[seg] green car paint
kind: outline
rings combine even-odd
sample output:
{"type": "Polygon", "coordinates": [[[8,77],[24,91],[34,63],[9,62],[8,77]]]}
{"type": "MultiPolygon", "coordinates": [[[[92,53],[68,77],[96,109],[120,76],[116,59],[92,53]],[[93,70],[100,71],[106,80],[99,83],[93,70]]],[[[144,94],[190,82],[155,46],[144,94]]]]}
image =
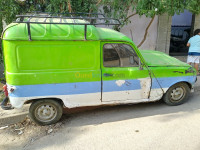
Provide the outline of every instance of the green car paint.
{"type": "Polygon", "coordinates": [[[175,66],[179,67],[181,66],[185,67],[189,67],[191,66],[187,64],[178,60],[175,58],[163,53],[164,52],[149,50],[142,50],[140,51],[145,60],[145,61],[148,66],[152,66],[152,67],[154,66],[159,67],[157,66],[162,67],[162,66],[164,67],[168,66],[170,67],[175,66]]]}
{"type": "Polygon", "coordinates": [[[175,58],[158,51],[148,50],[140,50],[140,51],[142,55],[145,60],[146,65],[151,69],[156,76],[157,77],[165,77],[186,76],[192,76],[196,74],[196,70],[190,66],[190,65],[178,60],[178,59],[175,58]]]}
{"type": "Polygon", "coordinates": [[[93,74],[99,74],[100,70],[100,61],[95,58],[100,58],[100,42],[103,40],[121,41],[132,42],[129,38],[122,34],[113,30],[104,28],[96,28],[93,26],[89,26],[87,31],[87,41],[84,40],[84,30],[83,26],[79,25],[74,26],[72,25],[61,25],[49,24],[45,25],[37,24],[31,24],[31,34],[33,41],[28,41],[27,24],[19,24],[13,23],[7,27],[4,32],[3,37],[3,41],[5,57],[6,65],[6,73],[7,83],[13,85],[45,84],[48,83],[60,83],[92,81],[100,81],[102,78],[94,76],[94,77],[90,79],[76,78],[75,76],[77,69],[82,75],[93,74]],[[66,51],[66,45],[72,50],[66,51]],[[77,51],[77,53],[74,57],[74,51],[77,51]],[[88,67],[91,71],[88,74],[88,67]],[[69,78],[64,78],[65,75],[69,78]],[[87,49],[89,45],[91,48],[87,49]],[[72,74],[68,72],[73,72],[72,74]],[[87,68],[86,70],[83,68],[87,68]],[[53,50],[58,49],[55,51],[53,50]]]}
{"type": "Polygon", "coordinates": [[[54,83],[82,82],[86,80],[91,81],[100,81],[100,77],[95,77],[86,79],[84,78],[77,78],[77,72],[80,72],[82,74],[90,74],[88,73],[99,74],[100,72],[100,61],[95,58],[100,58],[100,51],[98,47],[101,43],[98,41],[45,41],[3,41],[6,65],[6,79],[8,84],[15,85],[41,84],[54,83]]]}

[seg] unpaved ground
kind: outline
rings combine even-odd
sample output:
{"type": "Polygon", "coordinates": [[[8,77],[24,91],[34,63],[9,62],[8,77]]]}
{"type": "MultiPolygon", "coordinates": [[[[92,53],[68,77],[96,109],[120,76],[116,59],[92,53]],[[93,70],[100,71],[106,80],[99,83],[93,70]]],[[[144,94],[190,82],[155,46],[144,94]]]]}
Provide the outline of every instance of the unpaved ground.
{"type": "Polygon", "coordinates": [[[53,125],[45,126],[39,126],[34,123],[28,118],[26,118],[23,122],[7,126],[3,129],[0,128],[0,150],[9,150],[13,149],[17,150],[21,150],[25,148],[29,145],[42,137],[43,137],[49,134],[53,134],[62,128],[62,126],[63,124],[61,120],[59,123],[53,125]]]}
{"type": "Polygon", "coordinates": [[[69,115],[64,115],[61,121],[54,125],[45,127],[36,125],[27,118],[23,123],[10,126],[5,129],[0,129],[0,150],[24,150],[53,150],[57,149],[62,150],[74,149],[93,150],[103,149],[108,150],[119,150],[123,149],[138,150],[155,149],[163,150],[167,149],[172,150],[200,150],[200,95],[199,90],[190,96],[190,101],[182,105],[173,107],[174,106],[168,106],[161,102],[143,104],[119,106],[99,108],[95,110],[82,112],[69,115]]]}

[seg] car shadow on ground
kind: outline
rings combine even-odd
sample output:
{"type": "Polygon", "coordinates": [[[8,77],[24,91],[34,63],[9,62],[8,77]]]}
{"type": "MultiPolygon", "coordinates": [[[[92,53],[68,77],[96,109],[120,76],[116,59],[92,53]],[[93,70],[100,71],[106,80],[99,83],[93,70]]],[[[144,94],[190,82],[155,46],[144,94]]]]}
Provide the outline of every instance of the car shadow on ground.
{"type": "MultiPolygon", "coordinates": [[[[63,115],[61,121],[69,125],[66,126],[80,126],[100,124],[104,123],[120,121],[137,118],[144,117],[159,115],[171,114],[181,112],[191,112],[200,109],[200,103],[199,99],[200,95],[196,94],[190,94],[189,99],[187,102],[181,105],[177,106],[170,106],[166,105],[162,100],[156,102],[127,105],[109,106],[100,107],[100,108],[95,107],[83,108],[77,109],[72,111],[71,114],[67,114],[63,115]]],[[[167,119],[162,120],[167,122],[167,119]]]]}

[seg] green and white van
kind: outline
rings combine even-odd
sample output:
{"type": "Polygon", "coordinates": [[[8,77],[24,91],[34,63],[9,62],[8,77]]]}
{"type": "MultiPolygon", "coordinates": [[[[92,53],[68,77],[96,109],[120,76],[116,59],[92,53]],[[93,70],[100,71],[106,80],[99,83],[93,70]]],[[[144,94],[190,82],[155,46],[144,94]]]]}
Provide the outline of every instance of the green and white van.
{"type": "Polygon", "coordinates": [[[30,107],[30,117],[37,123],[43,125],[51,124],[56,122],[62,117],[63,108],[70,108],[90,106],[126,104],[157,101],[162,99],[169,105],[179,105],[186,101],[191,90],[197,78],[195,69],[189,65],[167,55],[161,52],[149,50],[139,50],[135,45],[132,40],[123,34],[108,28],[102,28],[91,25],[82,19],[52,18],[41,21],[37,21],[46,18],[41,16],[34,20],[24,17],[27,19],[9,24],[2,34],[3,45],[3,49],[8,96],[13,107],[20,108],[26,103],[32,103],[30,107]],[[65,24],[59,23],[63,21],[65,24]]]}

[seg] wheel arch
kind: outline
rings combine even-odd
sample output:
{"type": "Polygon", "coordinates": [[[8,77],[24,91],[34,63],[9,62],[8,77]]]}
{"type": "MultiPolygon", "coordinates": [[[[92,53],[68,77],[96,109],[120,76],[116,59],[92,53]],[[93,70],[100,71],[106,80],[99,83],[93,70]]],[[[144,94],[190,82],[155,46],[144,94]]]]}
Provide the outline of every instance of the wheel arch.
{"type": "Polygon", "coordinates": [[[191,91],[192,87],[192,84],[190,82],[184,81],[180,81],[178,82],[177,82],[168,87],[166,90],[165,89],[161,99],[163,99],[164,96],[170,88],[171,87],[175,85],[180,83],[184,83],[187,84],[191,91]]]}
{"type": "Polygon", "coordinates": [[[184,83],[187,84],[190,89],[192,89],[192,84],[190,82],[184,81],[181,81],[177,82],[171,85],[167,90],[168,91],[170,87],[174,86],[175,85],[180,83],[184,83]]]}
{"type": "Polygon", "coordinates": [[[33,101],[37,101],[41,100],[50,99],[57,101],[64,107],[65,106],[63,100],[59,98],[51,97],[53,98],[49,97],[47,98],[42,98],[32,99],[25,101],[24,105],[25,104],[29,104],[33,102],[33,101]]]}
{"type": "Polygon", "coordinates": [[[165,90],[164,91],[164,95],[170,88],[171,87],[175,85],[180,83],[184,83],[187,84],[190,89],[191,90],[193,86],[192,85],[190,82],[184,81],[181,81],[177,82],[173,84],[172,84],[165,90]]]}
{"type": "Polygon", "coordinates": [[[192,88],[192,84],[188,82],[184,81],[183,83],[186,83],[191,90],[192,88]]]}

